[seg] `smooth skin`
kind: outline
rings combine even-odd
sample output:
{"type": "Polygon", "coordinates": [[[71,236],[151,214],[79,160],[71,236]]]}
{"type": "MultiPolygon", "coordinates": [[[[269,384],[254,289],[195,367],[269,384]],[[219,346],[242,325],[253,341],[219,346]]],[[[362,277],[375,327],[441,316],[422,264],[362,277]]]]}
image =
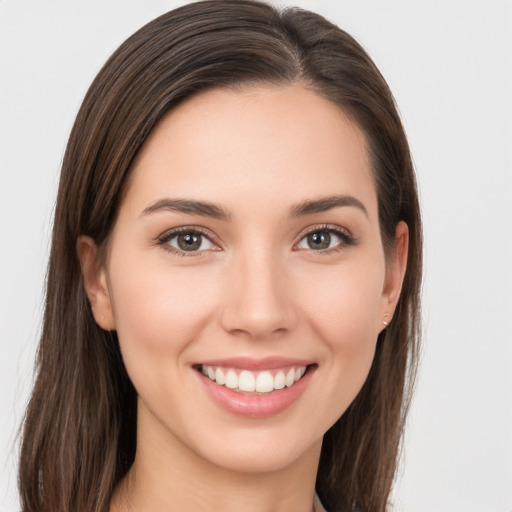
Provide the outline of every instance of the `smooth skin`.
{"type": "Polygon", "coordinates": [[[350,405],[366,380],[374,355],[377,337],[395,310],[406,266],[408,231],[403,221],[397,225],[393,252],[385,256],[380,235],[376,194],[364,134],[337,106],[301,85],[208,91],[188,100],[163,118],[139,153],[108,246],[106,262],[97,262],[95,241],[83,235],[76,244],[95,320],[104,329],[117,331],[126,368],[138,394],[138,436],[135,463],[114,494],[111,510],[162,511],[311,512],[322,436],[350,405]],[[315,361],[315,370],[302,396],[283,412],[267,418],[247,418],[221,409],[205,391],[194,365],[201,361],[238,356],[257,358],[280,356],[315,361]],[[160,207],[163,201],[176,199],[209,203],[217,208],[213,217],[210,212],[160,207]],[[335,205],[317,213],[300,205],[336,196],[335,205]]]}

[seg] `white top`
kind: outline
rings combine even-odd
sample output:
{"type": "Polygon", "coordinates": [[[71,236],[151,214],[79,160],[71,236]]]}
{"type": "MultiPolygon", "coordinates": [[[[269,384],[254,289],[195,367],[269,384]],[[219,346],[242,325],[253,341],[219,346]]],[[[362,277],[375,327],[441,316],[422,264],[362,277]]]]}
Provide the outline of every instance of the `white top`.
{"type": "Polygon", "coordinates": [[[313,505],[314,507],[314,512],[326,512],[326,511],[321,502],[317,494],[315,492],[313,505]]]}

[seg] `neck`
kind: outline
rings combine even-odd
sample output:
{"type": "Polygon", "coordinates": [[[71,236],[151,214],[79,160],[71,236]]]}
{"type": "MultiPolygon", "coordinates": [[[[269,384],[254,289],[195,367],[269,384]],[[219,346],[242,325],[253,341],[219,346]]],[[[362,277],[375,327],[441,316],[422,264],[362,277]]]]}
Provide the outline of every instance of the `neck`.
{"type": "Polygon", "coordinates": [[[163,428],[155,434],[154,427],[151,436],[145,435],[143,426],[139,424],[137,451],[133,466],[115,490],[111,505],[111,512],[156,512],[174,510],[201,512],[212,512],[220,510],[224,512],[312,512],[314,491],[321,446],[321,439],[314,444],[296,460],[286,466],[257,471],[246,472],[219,466],[203,457],[163,428]]]}

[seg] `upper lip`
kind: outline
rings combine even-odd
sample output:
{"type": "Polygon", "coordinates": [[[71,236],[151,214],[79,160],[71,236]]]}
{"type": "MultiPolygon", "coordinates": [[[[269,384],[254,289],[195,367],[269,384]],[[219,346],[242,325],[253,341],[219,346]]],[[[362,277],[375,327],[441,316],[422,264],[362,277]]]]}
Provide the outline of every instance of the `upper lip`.
{"type": "Polygon", "coordinates": [[[236,357],[201,361],[195,364],[199,365],[219,367],[224,367],[257,371],[258,370],[268,370],[289,367],[298,367],[311,365],[315,361],[301,359],[277,356],[262,358],[236,357]]]}

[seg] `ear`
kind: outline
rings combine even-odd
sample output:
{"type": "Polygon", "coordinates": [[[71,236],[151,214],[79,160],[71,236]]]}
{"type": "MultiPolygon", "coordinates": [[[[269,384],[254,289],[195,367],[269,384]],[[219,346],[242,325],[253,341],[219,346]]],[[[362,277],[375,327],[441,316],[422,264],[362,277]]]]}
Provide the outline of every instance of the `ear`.
{"type": "Polygon", "coordinates": [[[116,327],[108,285],[107,275],[104,266],[98,259],[98,249],[93,239],[87,236],[80,236],[77,241],[77,252],[81,267],[84,285],[97,324],[104,330],[114,330],[116,327]]]}
{"type": "Polygon", "coordinates": [[[396,227],[392,251],[386,266],[386,275],[381,302],[381,313],[379,331],[385,328],[392,318],[399,298],[407,266],[407,260],[409,240],[409,232],[407,224],[401,220],[396,227]]]}

